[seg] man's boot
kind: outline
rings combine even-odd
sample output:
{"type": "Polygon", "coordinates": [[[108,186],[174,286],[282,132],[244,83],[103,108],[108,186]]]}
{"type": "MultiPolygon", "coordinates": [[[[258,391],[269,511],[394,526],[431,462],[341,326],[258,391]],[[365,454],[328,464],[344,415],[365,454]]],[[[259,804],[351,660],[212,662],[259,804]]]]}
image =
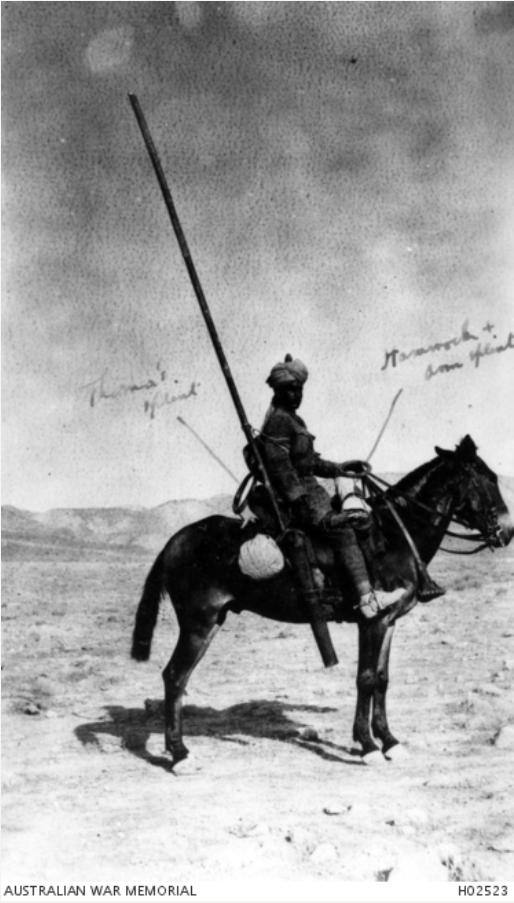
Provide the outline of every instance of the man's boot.
{"type": "Polygon", "coordinates": [[[359,610],[362,615],[368,620],[374,618],[382,611],[396,602],[400,600],[407,590],[403,586],[391,591],[381,591],[372,589],[365,595],[360,597],[359,602],[354,608],[359,610]]]}

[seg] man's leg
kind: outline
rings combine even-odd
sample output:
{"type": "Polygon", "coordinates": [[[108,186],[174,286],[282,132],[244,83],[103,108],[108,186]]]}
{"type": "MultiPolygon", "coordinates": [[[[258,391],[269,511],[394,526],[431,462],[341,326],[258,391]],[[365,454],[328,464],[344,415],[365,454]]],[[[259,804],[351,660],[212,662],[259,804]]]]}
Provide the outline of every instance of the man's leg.
{"type": "Polygon", "coordinates": [[[368,619],[375,617],[380,611],[397,601],[406,591],[402,588],[391,592],[375,591],[371,585],[364,556],[356,538],[354,530],[348,525],[343,525],[327,532],[333,548],[336,568],[344,591],[351,593],[353,607],[359,610],[362,615],[368,619]]]}

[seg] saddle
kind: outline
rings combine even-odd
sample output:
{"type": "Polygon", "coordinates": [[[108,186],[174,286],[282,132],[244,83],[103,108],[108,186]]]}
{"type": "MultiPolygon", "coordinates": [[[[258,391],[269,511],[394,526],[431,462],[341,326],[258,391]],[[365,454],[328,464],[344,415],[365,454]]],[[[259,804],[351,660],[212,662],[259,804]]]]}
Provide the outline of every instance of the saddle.
{"type": "MultiPolygon", "coordinates": [[[[342,598],[336,573],[333,549],[327,536],[313,531],[304,534],[307,553],[315,582],[320,590],[333,601],[335,596],[340,605],[342,598]]],[[[282,543],[274,512],[265,485],[255,481],[247,493],[246,502],[255,519],[253,525],[255,533],[262,533],[274,539],[282,550],[287,561],[287,543],[282,543]]],[[[368,535],[358,538],[365,556],[369,574],[374,574],[374,562],[379,554],[383,552],[384,546],[380,530],[372,529],[368,535]]],[[[277,500],[282,520],[287,528],[295,529],[289,510],[281,501],[277,500]]],[[[337,499],[333,503],[337,508],[337,499]]]]}
{"type": "MultiPolygon", "coordinates": [[[[405,586],[405,581],[400,574],[392,573],[385,559],[391,543],[383,529],[380,511],[381,507],[372,503],[371,514],[371,529],[367,532],[356,531],[356,536],[364,556],[370,580],[375,589],[389,591],[405,586]]],[[[321,533],[309,532],[305,537],[307,551],[315,582],[322,593],[325,601],[333,608],[340,607],[343,601],[336,572],[333,550],[327,537],[321,533]]],[[[280,547],[280,537],[274,512],[265,486],[254,478],[245,496],[244,505],[249,507],[256,520],[254,524],[255,532],[261,532],[277,540],[280,547]]],[[[417,594],[420,602],[427,602],[443,594],[443,590],[432,580],[409,535],[398,517],[399,528],[403,530],[407,543],[411,546],[418,576],[418,587],[417,594]]],[[[277,500],[283,523],[294,528],[289,511],[281,500],[277,500]]],[[[340,496],[335,495],[332,500],[332,506],[336,512],[341,511],[342,505],[340,496]]],[[[288,553],[283,549],[286,559],[288,553]]]]}

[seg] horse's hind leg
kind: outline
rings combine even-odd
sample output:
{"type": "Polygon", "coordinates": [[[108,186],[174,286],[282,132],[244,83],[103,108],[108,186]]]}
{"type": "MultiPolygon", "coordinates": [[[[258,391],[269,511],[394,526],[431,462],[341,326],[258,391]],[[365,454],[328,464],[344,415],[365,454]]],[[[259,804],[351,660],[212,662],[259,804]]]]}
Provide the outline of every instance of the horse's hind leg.
{"type": "Polygon", "coordinates": [[[188,681],[194,669],[205,653],[210,643],[216,634],[220,626],[215,620],[207,623],[198,623],[194,625],[181,625],[179,639],[169,662],[163,672],[163,677],[165,693],[165,748],[171,754],[174,765],[186,758],[189,752],[182,739],[181,711],[182,705],[182,697],[185,692],[188,681]]]}

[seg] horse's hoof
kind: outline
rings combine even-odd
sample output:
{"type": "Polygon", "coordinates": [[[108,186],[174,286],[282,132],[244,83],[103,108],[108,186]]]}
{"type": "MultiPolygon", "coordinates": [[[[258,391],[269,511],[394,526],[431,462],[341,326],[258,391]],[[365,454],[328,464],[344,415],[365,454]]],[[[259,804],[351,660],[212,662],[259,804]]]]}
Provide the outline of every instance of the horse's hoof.
{"type": "Polygon", "coordinates": [[[172,766],[173,768],[188,757],[189,751],[185,748],[171,750],[172,766]]]}
{"type": "Polygon", "coordinates": [[[389,761],[400,761],[408,759],[410,755],[406,748],[400,744],[396,744],[383,753],[385,759],[389,761]]]}
{"type": "Polygon", "coordinates": [[[382,754],[379,750],[375,750],[362,756],[362,761],[365,765],[372,766],[379,766],[384,764],[384,758],[382,754]]]}

